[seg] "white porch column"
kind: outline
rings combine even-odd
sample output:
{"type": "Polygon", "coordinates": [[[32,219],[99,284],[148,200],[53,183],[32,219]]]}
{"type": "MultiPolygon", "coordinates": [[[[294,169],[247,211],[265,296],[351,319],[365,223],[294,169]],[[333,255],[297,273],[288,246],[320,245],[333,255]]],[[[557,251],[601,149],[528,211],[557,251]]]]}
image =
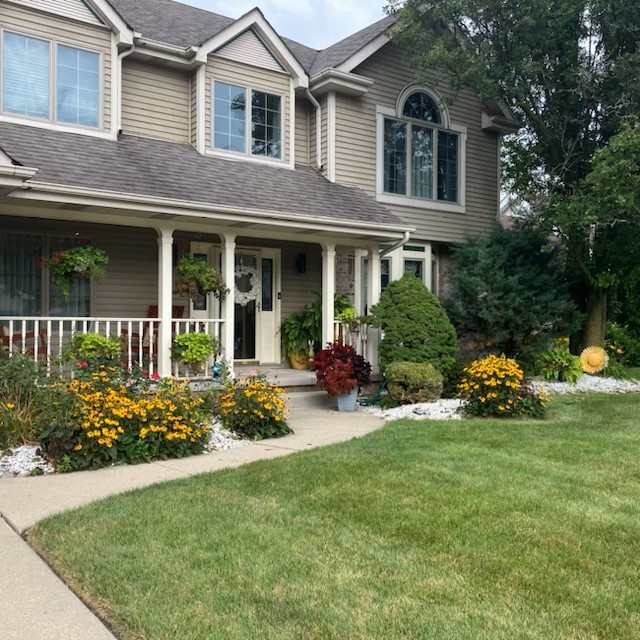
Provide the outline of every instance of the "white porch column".
{"type": "Polygon", "coordinates": [[[171,359],[172,327],[171,323],[173,287],[173,229],[161,228],[158,231],[158,313],[160,321],[158,333],[158,352],[157,356],[158,366],[158,374],[163,377],[171,376],[171,359]]]}
{"type": "Polygon", "coordinates": [[[354,262],[354,306],[359,316],[364,315],[363,286],[363,260],[367,255],[367,250],[355,249],[354,254],[355,255],[354,262]]]}
{"type": "Polygon", "coordinates": [[[321,347],[324,348],[326,344],[334,342],[334,320],[335,312],[334,308],[335,290],[336,256],[335,244],[323,244],[322,260],[322,343],[321,347]]]}
{"type": "MultiPolygon", "coordinates": [[[[372,306],[378,303],[380,299],[381,275],[381,263],[378,245],[373,245],[369,248],[368,261],[367,286],[368,310],[370,314],[372,306]]],[[[378,353],[379,339],[379,329],[375,328],[370,328],[367,343],[367,358],[371,364],[374,373],[379,373],[379,357],[378,353]]]]}
{"type": "Polygon", "coordinates": [[[229,373],[233,376],[234,351],[235,313],[235,252],[236,246],[235,239],[235,235],[225,234],[222,238],[222,275],[227,287],[229,291],[225,297],[222,306],[222,318],[224,322],[221,339],[222,347],[222,356],[227,362],[230,369],[229,373]]]}

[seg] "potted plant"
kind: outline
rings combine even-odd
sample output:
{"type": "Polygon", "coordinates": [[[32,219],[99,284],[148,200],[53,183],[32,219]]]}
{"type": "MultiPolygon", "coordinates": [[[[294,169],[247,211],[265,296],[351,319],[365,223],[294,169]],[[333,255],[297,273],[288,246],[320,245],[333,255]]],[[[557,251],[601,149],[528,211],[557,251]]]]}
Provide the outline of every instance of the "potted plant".
{"type": "Polygon", "coordinates": [[[70,282],[74,279],[88,278],[96,280],[102,279],[106,276],[105,266],[108,262],[108,257],[104,251],[89,245],[87,238],[79,237],[77,241],[77,245],[67,249],[55,252],[48,258],[41,258],[38,266],[48,266],[52,283],[61,290],[65,298],[69,295],[70,282]]]}
{"type": "Polygon", "coordinates": [[[177,267],[179,276],[174,288],[174,292],[179,295],[185,297],[195,300],[198,295],[206,295],[212,292],[217,298],[222,298],[229,291],[220,273],[206,261],[198,259],[194,256],[190,254],[181,257],[177,267]]]}
{"type": "Polygon", "coordinates": [[[317,386],[327,392],[329,396],[336,397],[339,411],[354,411],[356,404],[359,387],[370,382],[371,367],[364,357],[357,354],[353,347],[334,342],[318,352],[313,361],[317,379],[317,386]]]}
{"type": "Polygon", "coordinates": [[[344,326],[348,327],[349,331],[354,332],[358,332],[360,329],[360,319],[356,310],[353,306],[348,306],[343,308],[340,312],[336,313],[335,318],[338,321],[344,326]]]}
{"type": "Polygon", "coordinates": [[[307,307],[306,309],[291,313],[283,322],[280,329],[282,349],[289,359],[293,369],[309,369],[309,353],[314,341],[314,323],[307,307]]]}
{"type": "Polygon", "coordinates": [[[205,362],[208,357],[219,350],[219,341],[207,334],[203,333],[185,333],[174,336],[171,353],[174,360],[187,364],[195,375],[201,374],[204,370],[205,362]]]}

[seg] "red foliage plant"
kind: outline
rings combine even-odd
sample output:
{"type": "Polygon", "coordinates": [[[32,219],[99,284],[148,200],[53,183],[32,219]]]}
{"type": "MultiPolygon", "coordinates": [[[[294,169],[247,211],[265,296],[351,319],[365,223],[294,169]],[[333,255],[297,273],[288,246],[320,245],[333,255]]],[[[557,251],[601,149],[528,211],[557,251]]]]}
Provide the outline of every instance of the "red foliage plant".
{"type": "Polygon", "coordinates": [[[317,381],[317,386],[325,391],[331,396],[349,394],[354,388],[370,383],[371,366],[362,356],[358,355],[353,347],[336,343],[328,344],[326,348],[319,351],[314,358],[313,365],[316,371],[317,381]]]}

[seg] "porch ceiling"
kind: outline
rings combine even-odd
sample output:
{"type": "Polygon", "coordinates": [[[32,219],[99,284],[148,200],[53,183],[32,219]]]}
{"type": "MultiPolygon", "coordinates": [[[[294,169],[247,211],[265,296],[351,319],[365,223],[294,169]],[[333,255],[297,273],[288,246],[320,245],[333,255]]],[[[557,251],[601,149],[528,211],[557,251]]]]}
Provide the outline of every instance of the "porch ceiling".
{"type": "Polygon", "coordinates": [[[299,166],[293,171],[286,167],[248,161],[233,161],[212,156],[202,156],[189,145],[123,135],[116,141],[0,122],[0,147],[15,161],[24,166],[37,168],[39,172],[22,188],[10,193],[5,201],[40,207],[52,211],[55,207],[75,205],[84,207],[81,211],[103,217],[106,224],[110,216],[127,214],[141,220],[160,220],[166,222],[203,221],[269,232],[286,229],[306,234],[312,231],[353,238],[390,239],[412,229],[360,189],[331,183],[311,167],[299,166]]]}

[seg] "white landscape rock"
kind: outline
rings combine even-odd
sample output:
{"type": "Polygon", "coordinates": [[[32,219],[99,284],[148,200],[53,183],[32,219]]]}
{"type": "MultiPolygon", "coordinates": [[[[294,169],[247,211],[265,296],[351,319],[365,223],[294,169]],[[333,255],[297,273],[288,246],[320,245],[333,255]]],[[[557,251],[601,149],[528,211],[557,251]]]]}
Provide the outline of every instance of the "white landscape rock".
{"type": "MultiPolygon", "coordinates": [[[[34,475],[47,475],[55,472],[54,467],[37,454],[38,446],[34,445],[25,445],[13,448],[0,456],[0,479],[4,479],[34,475]]],[[[250,441],[237,437],[231,432],[223,428],[220,422],[214,421],[211,425],[211,433],[210,438],[205,448],[205,453],[234,449],[248,445],[250,441]]]]}
{"type": "MultiPolygon", "coordinates": [[[[419,420],[458,420],[462,418],[460,410],[463,404],[462,400],[450,399],[442,399],[435,402],[400,406],[395,408],[383,409],[374,406],[363,409],[387,421],[392,421],[405,418],[419,420]]],[[[640,381],[623,380],[589,375],[583,375],[579,382],[575,384],[534,380],[533,384],[538,389],[543,388],[548,395],[557,395],[583,393],[595,393],[616,394],[640,392],[640,381]]]]}
{"type": "Polygon", "coordinates": [[[576,384],[564,382],[551,382],[540,380],[534,380],[534,385],[537,388],[542,388],[550,395],[557,395],[581,393],[594,393],[615,394],[640,392],[640,381],[624,380],[614,378],[595,376],[584,374],[576,384]]]}

